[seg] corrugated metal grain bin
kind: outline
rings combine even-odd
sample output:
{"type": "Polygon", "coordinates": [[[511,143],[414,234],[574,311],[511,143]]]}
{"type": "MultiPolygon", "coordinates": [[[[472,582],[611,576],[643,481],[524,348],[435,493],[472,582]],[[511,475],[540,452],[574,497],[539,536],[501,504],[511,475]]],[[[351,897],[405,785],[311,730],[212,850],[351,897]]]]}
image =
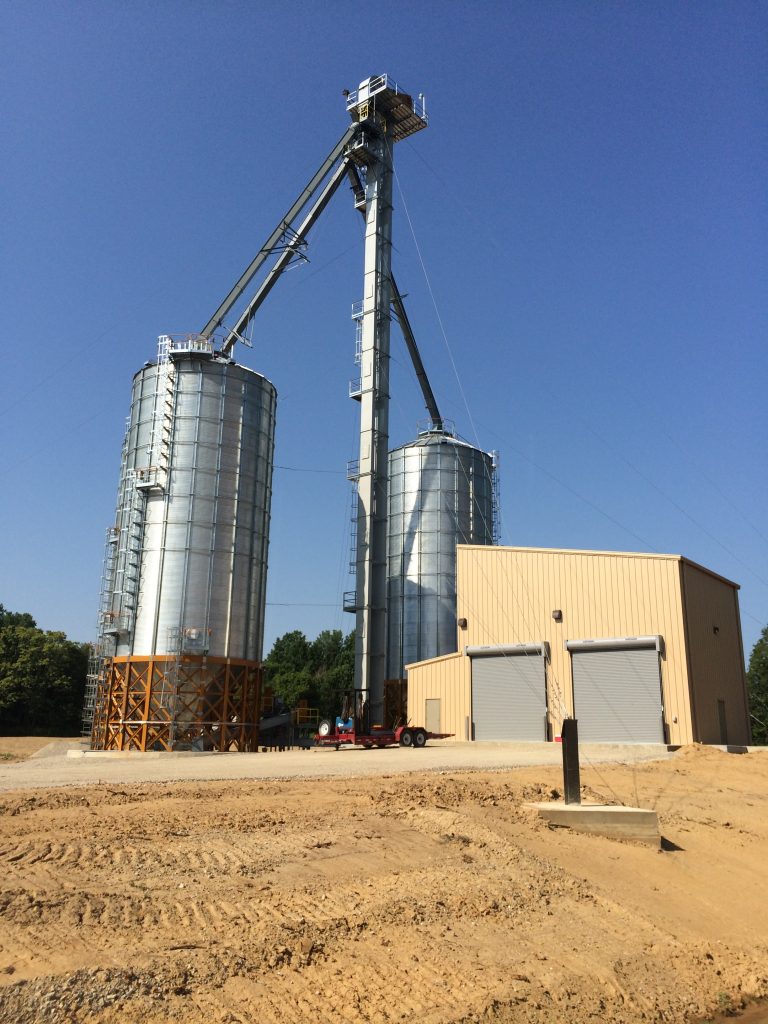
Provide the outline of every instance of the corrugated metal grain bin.
{"type": "Polygon", "coordinates": [[[93,688],[91,743],[96,749],[176,749],[181,743],[202,749],[247,750],[256,749],[265,598],[276,400],[275,387],[261,375],[215,352],[210,341],[198,337],[177,340],[162,336],[156,363],[147,365],[134,376],[130,414],[123,448],[115,525],[109,530],[100,608],[99,660],[91,676],[93,688]]]}
{"type": "Polygon", "coordinates": [[[454,649],[456,621],[456,544],[492,544],[494,540],[494,506],[495,469],[494,456],[460,440],[445,430],[432,430],[421,433],[417,439],[389,453],[388,548],[387,597],[388,627],[386,672],[388,679],[403,678],[405,663],[439,656],[454,649]]]}
{"type": "MultiPolygon", "coordinates": [[[[152,450],[153,438],[162,434],[166,377],[155,366],[142,369],[134,379],[124,470],[138,496],[143,527],[136,574],[135,606],[127,606],[128,592],[117,609],[126,613],[126,629],[118,634],[117,655],[166,653],[174,630],[184,626],[204,630],[208,655],[260,660],[262,648],[276,394],[273,385],[258,373],[234,363],[189,356],[175,357],[169,371],[172,375],[172,406],[168,420],[168,455],[164,487],[147,486],[142,499],[142,473],[151,485],[153,472],[160,470],[152,450]]],[[[117,510],[119,529],[127,537],[123,549],[127,561],[133,556],[128,540],[132,507],[129,499],[117,510]]]]}

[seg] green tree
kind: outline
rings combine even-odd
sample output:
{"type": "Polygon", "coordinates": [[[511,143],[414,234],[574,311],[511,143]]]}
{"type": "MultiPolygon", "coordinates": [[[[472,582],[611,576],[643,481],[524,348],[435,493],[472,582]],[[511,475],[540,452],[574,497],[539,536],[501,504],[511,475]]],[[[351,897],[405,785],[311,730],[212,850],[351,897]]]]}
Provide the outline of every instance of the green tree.
{"type": "Polygon", "coordinates": [[[37,624],[33,617],[28,612],[18,613],[7,611],[4,606],[0,603],[0,629],[6,626],[20,626],[36,628],[37,624]]]}
{"type": "MultiPolygon", "coordinates": [[[[0,625],[0,733],[7,735],[70,735],[79,732],[88,659],[89,646],[69,641],[63,632],[46,632],[30,625],[0,625]]],[[[32,617],[22,613],[16,617],[23,621],[32,617]]],[[[3,611],[4,616],[14,618],[14,614],[3,611]]]]}
{"type": "Polygon", "coordinates": [[[352,687],[354,679],[354,633],[345,637],[340,630],[325,630],[311,643],[301,631],[292,631],[278,638],[264,663],[266,684],[290,707],[295,707],[300,700],[307,700],[310,706],[319,708],[322,717],[338,713],[339,691],[352,687]]]}
{"type": "Polygon", "coordinates": [[[285,634],[275,640],[273,647],[265,661],[265,665],[281,671],[300,671],[309,665],[310,644],[306,637],[301,631],[296,630],[285,634]]]}
{"type": "Polygon", "coordinates": [[[313,682],[312,704],[319,709],[322,717],[335,716],[340,710],[339,692],[354,686],[354,632],[345,637],[340,630],[327,630],[320,633],[311,646],[313,682]]]}
{"type": "Polygon", "coordinates": [[[283,635],[276,640],[264,663],[266,684],[290,707],[295,707],[298,701],[307,697],[311,688],[312,679],[310,657],[310,643],[301,631],[296,630],[283,635]]]}
{"type": "Polygon", "coordinates": [[[768,745],[768,625],[763,630],[751,653],[747,675],[748,694],[751,717],[753,743],[760,745],[768,745]]]}

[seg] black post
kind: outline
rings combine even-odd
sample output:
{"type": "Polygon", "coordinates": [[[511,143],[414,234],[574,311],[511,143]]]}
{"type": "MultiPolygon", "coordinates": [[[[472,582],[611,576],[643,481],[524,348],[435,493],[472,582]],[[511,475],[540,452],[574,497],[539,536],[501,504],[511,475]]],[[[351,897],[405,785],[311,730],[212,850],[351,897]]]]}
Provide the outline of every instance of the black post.
{"type": "Polygon", "coordinates": [[[564,792],[564,804],[581,804],[577,719],[568,718],[563,720],[561,733],[563,766],[564,792]]]}

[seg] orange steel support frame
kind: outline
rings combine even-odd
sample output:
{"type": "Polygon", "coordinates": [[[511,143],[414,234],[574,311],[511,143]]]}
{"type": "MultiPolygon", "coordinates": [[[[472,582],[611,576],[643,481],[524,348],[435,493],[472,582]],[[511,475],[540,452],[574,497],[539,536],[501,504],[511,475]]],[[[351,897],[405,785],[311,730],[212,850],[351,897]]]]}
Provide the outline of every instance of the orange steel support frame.
{"type": "Polygon", "coordinates": [[[103,682],[96,702],[90,748],[97,750],[169,751],[181,745],[200,745],[206,750],[253,752],[258,751],[258,725],[260,710],[261,670],[258,663],[243,660],[196,656],[166,657],[132,657],[114,657],[105,667],[103,682]]]}

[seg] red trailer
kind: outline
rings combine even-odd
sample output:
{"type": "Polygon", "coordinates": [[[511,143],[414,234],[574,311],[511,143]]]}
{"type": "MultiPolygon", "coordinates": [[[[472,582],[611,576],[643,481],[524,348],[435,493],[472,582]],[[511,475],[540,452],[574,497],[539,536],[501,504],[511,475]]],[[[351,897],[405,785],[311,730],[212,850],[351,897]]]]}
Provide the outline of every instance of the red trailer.
{"type": "Polygon", "coordinates": [[[333,746],[338,750],[343,745],[353,746],[358,745],[368,749],[375,747],[381,748],[395,745],[414,748],[423,748],[429,739],[439,739],[448,738],[454,734],[441,734],[429,732],[424,727],[405,725],[391,729],[373,729],[369,732],[358,732],[353,723],[351,727],[338,723],[334,724],[329,720],[325,720],[320,723],[315,739],[316,744],[320,746],[333,746]]]}
{"type": "Polygon", "coordinates": [[[428,739],[442,739],[454,735],[433,733],[420,726],[394,723],[390,729],[370,722],[371,716],[366,691],[359,689],[350,689],[340,692],[341,711],[334,721],[326,718],[320,721],[314,740],[317,745],[334,747],[338,750],[342,746],[361,746],[366,749],[399,745],[404,747],[423,748],[428,739]]]}

